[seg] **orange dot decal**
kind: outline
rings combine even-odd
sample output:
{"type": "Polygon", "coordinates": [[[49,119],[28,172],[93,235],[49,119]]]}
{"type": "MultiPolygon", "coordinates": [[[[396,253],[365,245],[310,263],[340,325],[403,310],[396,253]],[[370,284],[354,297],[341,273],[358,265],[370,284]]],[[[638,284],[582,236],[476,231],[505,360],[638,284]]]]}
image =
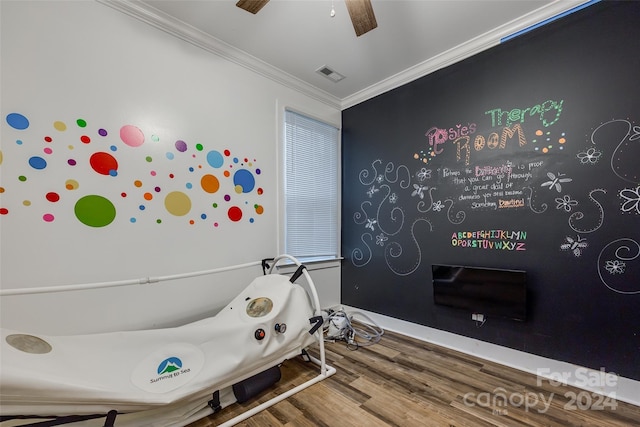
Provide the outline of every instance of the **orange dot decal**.
{"type": "Polygon", "coordinates": [[[148,201],[149,201],[153,199],[153,195],[150,193],[148,192],[144,194],[144,199],[148,201]]]}
{"type": "Polygon", "coordinates": [[[201,186],[204,191],[208,193],[215,193],[220,189],[220,184],[218,178],[210,174],[205,174],[201,179],[201,186]]]}

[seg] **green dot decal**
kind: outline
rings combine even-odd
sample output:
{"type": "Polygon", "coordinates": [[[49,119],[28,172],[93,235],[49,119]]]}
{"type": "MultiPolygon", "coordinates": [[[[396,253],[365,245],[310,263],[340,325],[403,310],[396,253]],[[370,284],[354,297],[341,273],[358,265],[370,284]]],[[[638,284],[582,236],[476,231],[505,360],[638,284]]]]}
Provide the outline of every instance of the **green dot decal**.
{"type": "Polygon", "coordinates": [[[84,224],[91,227],[103,227],[108,225],[115,219],[116,211],[115,207],[111,201],[101,196],[95,195],[88,195],[79,199],[76,203],[74,209],[75,214],[78,220],[84,224]]]}
{"type": "Polygon", "coordinates": [[[195,145],[197,146],[196,147],[197,151],[202,151],[203,149],[203,145],[199,143],[195,145]]]}
{"type": "Polygon", "coordinates": [[[83,128],[87,126],[87,125],[86,121],[82,119],[78,119],[76,122],[79,127],[83,128]]]}

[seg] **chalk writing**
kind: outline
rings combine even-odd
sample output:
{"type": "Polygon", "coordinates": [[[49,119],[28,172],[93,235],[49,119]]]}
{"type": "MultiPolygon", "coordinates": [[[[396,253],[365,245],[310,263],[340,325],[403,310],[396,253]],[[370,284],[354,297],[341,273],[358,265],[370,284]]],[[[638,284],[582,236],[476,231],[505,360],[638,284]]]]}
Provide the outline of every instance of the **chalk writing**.
{"type": "Polygon", "coordinates": [[[498,108],[484,112],[491,116],[492,126],[502,126],[503,118],[507,127],[513,123],[524,123],[527,116],[532,117],[537,115],[543,126],[548,127],[552,125],[559,120],[560,115],[562,111],[563,100],[558,101],[548,100],[540,104],[522,109],[517,107],[507,111],[498,108]]]}
{"type": "Polygon", "coordinates": [[[527,237],[527,231],[491,230],[480,230],[476,231],[461,231],[452,233],[451,240],[452,247],[492,250],[526,251],[525,241],[527,237]]]}

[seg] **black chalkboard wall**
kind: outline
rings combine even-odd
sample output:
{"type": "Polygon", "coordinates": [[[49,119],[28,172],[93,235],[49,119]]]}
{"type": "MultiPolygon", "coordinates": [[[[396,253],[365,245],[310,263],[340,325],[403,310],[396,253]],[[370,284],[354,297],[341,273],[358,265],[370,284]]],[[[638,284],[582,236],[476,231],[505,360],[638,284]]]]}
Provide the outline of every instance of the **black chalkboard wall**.
{"type": "Polygon", "coordinates": [[[640,381],[640,2],[599,2],[458,63],[343,111],[342,302],[351,306],[562,361],[611,372],[640,381]],[[468,312],[433,304],[432,264],[445,264],[523,270],[527,272],[527,319],[523,322],[489,317],[480,328],[468,312]]]}

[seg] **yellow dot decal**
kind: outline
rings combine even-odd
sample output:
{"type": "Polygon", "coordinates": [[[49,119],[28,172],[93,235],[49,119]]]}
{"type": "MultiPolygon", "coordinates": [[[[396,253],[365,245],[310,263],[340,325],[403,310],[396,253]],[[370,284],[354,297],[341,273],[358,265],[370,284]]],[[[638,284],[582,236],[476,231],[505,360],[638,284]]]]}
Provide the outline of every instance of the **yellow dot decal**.
{"type": "Polygon", "coordinates": [[[189,213],[191,209],[191,201],[189,197],[184,193],[179,191],[175,191],[168,194],[165,198],[165,207],[170,214],[177,216],[183,216],[189,213]]]}

